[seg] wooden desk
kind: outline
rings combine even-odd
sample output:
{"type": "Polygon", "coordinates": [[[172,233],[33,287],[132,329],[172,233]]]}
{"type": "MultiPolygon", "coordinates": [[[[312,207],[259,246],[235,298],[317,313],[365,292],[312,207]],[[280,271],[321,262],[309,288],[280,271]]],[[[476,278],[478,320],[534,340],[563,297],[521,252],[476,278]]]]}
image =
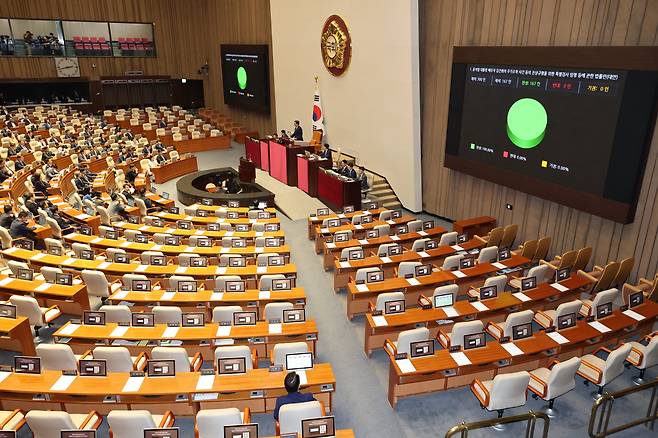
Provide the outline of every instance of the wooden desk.
{"type": "Polygon", "coordinates": [[[32,295],[43,304],[47,307],[56,304],[64,314],[82,315],[82,311],[90,310],[90,304],[87,289],[84,284],[75,284],[71,286],[66,286],[35,280],[31,281],[18,279],[0,275],[0,296],[6,299],[13,295],[27,296],[32,295]]]}
{"type": "Polygon", "coordinates": [[[362,240],[353,239],[346,242],[324,242],[323,252],[324,252],[323,266],[325,270],[329,270],[333,268],[335,259],[339,258],[342,250],[350,247],[359,246],[366,251],[371,249],[376,250],[381,244],[392,243],[396,243],[406,248],[410,248],[415,240],[422,238],[437,238],[447,231],[441,227],[436,227],[431,229],[394,236],[383,236],[371,239],[360,239],[362,240]]]}
{"type": "Polygon", "coordinates": [[[190,156],[174,161],[169,161],[158,167],[151,167],[151,170],[154,176],[155,182],[159,184],[190,173],[198,171],[197,159],[196,156],[190,156]]]}
{"type": "Polygon", "coordinates": [[[227,149],[231,147],[231,141],[230,136],[223,135],[221,136],[200,138],[198,139],[184,139],[180,141],[172,141],[171,143],[180,154],[198,152],[221,149],[227,149]]]}
{"type": "Polygon", "coordinates": [[[316,253],[321,254],[325,245],[326,239],[338,233],[345,231],[352,231],[353,240],[366,236],[367,231],[371,230],[380,225],[390,225],[391,231],[395,231],[396,227],[400,226],[417,219],[414,216],[406,215],[396,219],[384,221],[378,220],[365,224],[354,225],[350,223],[336,227],[326,228],[322,228],[321,225],[316,225],[315,236],[321,236],[321,238],[316,238],[315,245],[316,253]]]}
{"type": "MultiPolygon", "coordinates": [[[[453,283],[460,286],[460,292],[464,293],[471,286],[480,282],[486,277],[497,272],[499,268],[490,263],[480,263],[471,268],[462,270],[464,277],[459,277],[452,271],[445,271],[441,270],[433,272],[429,275],[410,279],[395,277],[380,282],[357,285],[353,282],[348,283],[347,300],[347,315],[350,320],[356,315],[367,313],[369,302],[375,302],[377,295],[388,292],[403,291],[405,295],[406,307],[412,307],[416,306],[420,294],[431,295],[434,289],[439,286],[453,283]],[[413,280],[416,285],[409,282],[413,280]]],[[[527,265],[531,260],[520,256],[514,256],[500,263],[510,269],[527,265]]]]}
{"type": "Polygon", "coordinates": [[[305,155],[297,155],[297,170],[298,174],[297,183],[298,188],[313,197],[318,197],[318,178],[319,168],[330,169],[332,165],[332,161],[328,159],[320,159],[314,155],[312,155],[312,159],[305,155]]]}
{"type": "Polygon", "coordinates": [[[309,240],[315,239],[316,225],[321,224],[326,219],[330,219],[337,218],[342,219],[346,218],[350,219],[356,215],[367,214],[371,214],[376,218],[381,212],[387,210],[383,208],[372,210],[360,210],[350,213],[341,213],[337,214],[333,213],[328,215],[320,216],[312,215],[307,218],[308,234],[309,240]]]}
{"type": "Polygon", "coordinates": [[[118,327],[114,322],[98,326],[67,323],[56,331],[53,336],[57,341],[66,340],[76,354],[81,354],[88,350],[93,349],[99,340],[105,345],[125,346],[135,355],[143,351],[150,351],[153,347],[165,345],[173,340],[178,342],[192,354],[200,351],[206,361],[214,361],[215,340],[223,340],[224,345],[246,345],[256,350],[259,359],[267,360],[274,346],[281,343],[300,342],[306,342],[309,348],[315,355],[318,336],[318,331],[315,321],[309,320],[302,323],[294,323],[282,324],[282,333],[274,334],[269,332],[269,323],[260,320],[255,326],[231,326],[229,336],[221,336],[217,335],[219,324],[209,322],[203,327],[180,327],[178,332],[174,338],[162,336],[167,328],[167,324],[158,324],[153,327],[130,327],[124,335],[115,336],[111,333],[118,327]]]}
{"type": "Polygon", "coordinates": [[[524,370],[528,371],[547,366],[554,358],[562,361],[594,352],[599,346],[611,346],[631,337],[641,336],[650,332],[658,314],[658,304],[648,301],[632,310],[646,318],[640,322],[617,311],[600,321],[611,330],[606,333],[601,333],[583,320],[577,322],[577,326],[558,332],[569,341],[562,345],[554,340],[543,330],[529,338],[513,342],[522,351],[522,355],[513,356],[496,341],[488,342],[485,347],[464,351],[471,364],[464,366],[459,366],[447,349],[437,350],[433,356],[410,359],[416,371],[409,373],[402,373],[394,359],[390,357],[388,399],[394,409],[399,398],[431,392],[441,391],[468,385],[475,379],[489,380],[501,373],[510,373],[524,370]]]}
{"type": "Polygon", "coordinates": [[[259,254],[277,253],[277,254],[290,258],[290,248],[287,244],[275,247],[262,247],[248,246],[244,248],[225,248],[220,246],[202,247],[193,247],[185,245],[158,245],[154,243],[144,243],[130,242],[123,238],[120,238],[116,240],[103,238],[93,235],[89,236],[77,233],[71,233],[64,236],[65,241],[72,243],[86,243],[93,247],[104,251],[109,248],[119,248],[124,249],[127,253],[138,255],[145,251],[159,251],[168,256],[177,256],[183,253],[193,253],[209,257],[218,257],[225,254],[239,254],[248,257],[254,258],[259,254]]]}
{"type": "Polygon", "coordinates": [[[10,318],[0,317],[0,349],[5,350],[16,351],[24,355],[32,356],[36,355],[34,340],[28,318],[19,315],[16,319],[10,318]]]}
{"type": "Polygon", "coordinates": [[[152,278],[157,277],[168,277],[172,275],[185,275],[197,278],[212,278],[219,275],[237,275],[246,280],[248,287],[255,288],[258,280],[262,275],[283,274],[290,278],[296,278],[296,267],[293,263],[281,266],[269,266],[262,269],[254,265],[248,265],[244,267],[222,267],[218,266],[198,267],[181,267],[177,265],[154,266],[135,263],[112,263],[101,260],[85,260],[47,254],[37,251],[29,251],[15,247],[2,251],[5,258],[22,261],[34,266],[47,266],[60,267],[68,271],[78,271],[86,269],[103,271],[106,275],[116,277],[129,273],[142,274],[152,278]]]}
{"type": "Polygon", "coordinates": [[[274,292],[249,289],[244,292],[213,293],[214,280],[210,280],[210,284],[206,284],[205,289],[194,292],[178,292],[173,295],[166,293],[166,289],[162,288],[148,292],[134,291],[117,291],[111,294],[108,299],[109,303],[114,304],[125,302],[134,304],[131,308],[132,312],[144,311],[154,305],[171,305],[180,307],[185,311],[205,311],[206,320],[212,320],[212,310],[217,306],[238,305],[247,311],[257,311],[258,316],[262,321],[266,304],[278,302],[292,302],[296,308],[304,308],[306,303],[306,297],[304,289],[295,287],[287,291],[278,291],[274,292]]]}
{"type": "MultiPolygon", "coordinates": [[[[239,218],[248,218],[248,212],[252,209],[248,207],[232,207],[211,205],[211,206],[204,205],[198,204],[194,204],[187,206],[197,210],[202,209],[214,213],[218,210],[229,212],[237,212],[239,218]]],[[[276,217],[277,213],[276,209],[272,207],[268,207],[263,210],[270,213],[270,217],[276,217]]]]}
{"type": "Polygon", "coordinates": [[[489,216],[481,216],[457,221],[453,222],[453,230],[461,234],[467,234],[469,239],[471,239],[476,235],[484,236],[492,229],[496,226],[496,219],[489,216]]]}
{"type": "Polygon", "coordinates": [[[445,332],[450,332],[453,324],[445,324],[439,325],[438,320],[451,320],[455,323],[472,319],[478,319],[484,322],[500,322],[505,320],[510,312],[514,312],[529,309],[534,311],[552,309],[563,303],[579,298],[581,290],[579,289],[591,283],[586,277],[575,274],[559,283],[569,289],[561,293],[548,283],[539,284],[537,288],[525,291],[520,295],[507,292],[499,294],[497,298],[481,301],[490,309],[483,312],[477,310],[466,300],[457,301],[453,307],[460,315],[453,318],[447,316],[444,310],[440,308],[434,308],[425,310],[419,307],[411,308],[400,314],[384,315],[387,325],[377,325],[371,313],[366,313],[364,347],[365,353],[369,357],[373,350],[382,348],[386,339],[396,341],[400,332],[424,326],[430,330],[430,337],[435,338],[439,328],[445,332]],[[525,297],[530,301],[522,301],[525,297]]]}
{"type": "Polygon", "coordinates": [[[284,237],[284,232],[280,230],[273,232],[260,232],[250,231],[244,232],[222,231],[210,231],[203,229],[194,229],[187,230],[176,228],[162,227],[158,227],[139,224],[134,224],[118,221],[120,222],[113,222],[113,227],[123,229],[129,229],[139,231],[146,234],[166,233],[184,237],[188,237],[194,235],[201,235],[215,239],[225,237],[240,237],[252,242],[257,237],[284,237]]]}
{"type": "MultiPolygon", "coordinates": [[[[210,389],[200,391],[196,389],[201,374],[197,372],[180,372],[174,377],[145,377],[137,392],[124,392],[123,389],[129,377],[129,373],[109,373],[107,377],[77,377],[66,390],[56,390],[50,389],[63,374],[58,371],[44,371],[38,375],[13,373],[0,383],[0,403],[5,411],[20,408],[26,410],[38,409],[63,410],[72,413],[85,413],[93,409],[105,416],[111,410],[124,409],[146,409],[155,414],[161,414],[168,410],[179,416],[193,416],[201,409],[236,407],[241,410],[247,407],[254,413],[272,412],[275,406],[276,398],[286,393],[283,384],[286,371],[272,373],[266,368],[252,370],[244,374],[216,376],[210,389]],[[194,401],[193,394],[219,394],[216,400],[194,401]],[[33,400],[34,394],[49,394],[49,400],[33,400]],[[109,395],[119,396],[117,401],[108,403],[103,400],[109,395]],[[187,394],[188,400],[175,401],[178,394],[187,394]],[[258,396],[252,396],[252,391],[259,391],[258,396]]],[[[306,371],[308,383],[303,392],[311,393],[331,410],[336,381],[331,364],[316,364],[313,369],[306,371]]]]}
{"type": "Polygon", "coordinates": [[[175,214],[167,212],[156,212],[151,215],[153,216],[163,218],[166,222],[174,223],[180,220],[186,220],[196,224],[201,224],[206,225],[210,223],[227,223],[233,225],[247,225],[251,228],[254,223],[273,224],[271,223],[280,224],[280,218],[276,217],[271,217],[267,219],[250,219],[246,217],[236,218],[238,219],[224,218],[219,218],[214,215],[205,217],[197,216],[193,216],[182,214],[175,214]]]}
{"type": "Polygon", "coordinates": [[[351,205],[357,210],[361,209],[361,185],[360,181],[352,180],[345,181],[336,176],[322,170],[318,172],[318,198],[333,210],[342,210],[344,206],[351,205]]]}
{"type": "MultiPolygon", "coordinates": [[[[335,438],[354,438],[355,434],[352,429],[339,429],[341,430],[336,430],[335,438]]],[[[273,438],[280,438],[280,436],[276,436],[278,437],[270,437],[273,438]]]]}
{"type": "Polygon", "coordinates": [[[82,225],[90,227],[95,234],[98,234],[98,228],[100,225],[100,216],[92,216],[73,208],[59,196],[49,196],[48,199],[57,207],[59,212],[64,215],[68,219],[82,225]]]}
{"type": "MultiPolygon", "coordinates": [[[[394,274],[394,269],[402,262],[415,261],[440,265],[445,258],[455,254],[460,250],[451,246],[441,246],[434,249],[419,252],[408,250],[399,255],[394,255],[390,257],[380,257],[376,255],[368,256],[360,260],[354,260],[342,262],[337,259],[334,260],[334,290],[338,291],[343,288],[347,287],[350,277],[354,278],[358,269],[373,267],[378,267],[383,270],[386,278],[391,278],[394,274]]],[[[486,244],[476,238],[457,246],[465,251],[469,251],[483,248],[486,244]]]]}

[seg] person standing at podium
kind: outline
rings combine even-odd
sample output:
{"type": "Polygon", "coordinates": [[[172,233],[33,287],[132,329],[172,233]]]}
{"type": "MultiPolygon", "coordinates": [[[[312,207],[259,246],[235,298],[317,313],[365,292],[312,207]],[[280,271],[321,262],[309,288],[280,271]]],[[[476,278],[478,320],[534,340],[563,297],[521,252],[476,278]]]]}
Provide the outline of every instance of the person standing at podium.
{"type": "Polygon", "coordinates": [[[299,120],[295,120],[294,123],[294,130],[291,136],[292,139],[295,140],[299,141],[303,141],[303,131],[300,125],[300,124],[299,120]]]}

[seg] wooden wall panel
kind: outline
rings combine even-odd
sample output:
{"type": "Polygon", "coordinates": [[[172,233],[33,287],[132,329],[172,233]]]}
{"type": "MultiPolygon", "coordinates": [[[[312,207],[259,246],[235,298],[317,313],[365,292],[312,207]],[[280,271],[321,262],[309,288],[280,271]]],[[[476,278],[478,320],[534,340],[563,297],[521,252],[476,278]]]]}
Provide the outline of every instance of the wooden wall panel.
{"type": "Polygon", "coordinates": [[[637,258],[633,276],[653,276],[658,270],[658,129],[653,137],[634,224],[622,225],[451,170],[443,167],[453,46],[560,45],[574,46],[581,45],[658,45],[658,1],[644,0],[419,0],[421,65],[423,205],[427,212],[456,219],[485,214],[497,217],[501,224],[517,223],[520,227],[519,242],[545,235],[553,236],[552,253],[559,253],[568,249],[590,245],[594,248],[593,263],[600,264],[630,256],[637,258]],[[506,202],[513,204],[514,210],[505,210],[506,202]]]}
{"type": "MultiPolygon", "coordinates": [[[[156,58],[80,58],[81,75],[95,80],[101,76],[113,76],[122,75],[129,70],[143,70],[145,75],[169,75],[175,78],[186,77],[196,79],[203,78],[195,73],[207,58],[207,36],[204,32],[207,25],[206,11],[209,0],[178,1],[174,0],[58,0],[38,1],[4,0],[0,4],[0,17],[103,21],[129,21],[154,23],[154,35],[157,54],[156,58]]],[[[15,58],[7,57],[0,60],[0,78],[32,78],[55,77],[56,73],[52,58],[15,58]]]]}
{"type": "Polygon", "coordinates": [[[209,0],[209,7],[207,11],[209,22],[206,37],[209,42],[208,56],[210,69],[206,84],[206,104],[222,111],[243,126],[257,130],[262,136],[276,131],[275,112],[271,26],[270,7],[270,0],[225,0],[219,1],[209,0]],[[221,72],[220,47],[221,43],[258,44],[265,44],[269,45],[270,77],[270,103],[271,113],[267,114],[233,108],[224,105],[221,72]]]}

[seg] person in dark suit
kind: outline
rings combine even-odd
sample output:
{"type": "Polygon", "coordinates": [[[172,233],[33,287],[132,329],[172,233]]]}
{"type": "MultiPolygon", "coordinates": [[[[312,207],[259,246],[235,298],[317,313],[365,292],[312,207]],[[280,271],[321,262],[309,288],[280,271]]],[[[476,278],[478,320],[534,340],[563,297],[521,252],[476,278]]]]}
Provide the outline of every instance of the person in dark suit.
{"type": "Polygon", "coordinates": [[[322,150],[318,156],[322,159],[327,159],[331,161],[332,161],[332,151],[330,150],[330,146],[328,143],[324,143],[323,149],[322,150]]]}
{"type": "Polygon", "coordinates": [[[77,190],[82,196],[91,194],[91,186],[85,177],[81,173],[80,171],[75,171],[73,182],[77,190]]]}
{"type": "Polygon", "coordinates": [[[166,122],[164,119],[160,119],[158,126],[160,128],[165,128],[167,127],[167,123],[166,122]]]}
{"type": "Polygon", "coordinates": [[[299,392],[300,378],[295,372],[289,372],[284,379],[284,385],[288,394],[277,398],[273,415],[275,420],[279,421],[279,411],[282,406],[288,404],[309,402],[315,400],[312,394],[306,394],[299,392]]]}
{"type": "Polygon", "coordinates": [[[356,178],[361,184],[361,189],[362,191],[366,191],[370,189],[368,182],[367,176],[365,172],[365,168],[361,166],[360,165],[359,170],[359,171],[356,178]]]}
{"type": "Polygon", "coordinates": [[[345,174],[348,178],[355,179],[357,178],[357,174],[354,168],[354,164],[352,162],[350,162],[346,164],[348,167],[345,174]]]}
{"type": "Polygon", "coordinates": [[[32,194],[28,192],[26,192],[23,196],[24,204],[25,208],[31,213],[33,217],[38,217],[38,209],[39,207],[32,194]]]}
{"type": "Polygon", "coordinates": [[[22,169],[26,166],[26,164],[22,156],[19,155],[15,160],[14,165],[16,170],[18,171],[22,169]]]}
{"type": "Polygon", "coordinates": [[[167,158],[161,153],[163,152],[158,152],[156,156],[154,158],[155,162],[160,166],[167,161],[167,158]]]}
{"type": "Polygon", "coordinates": [[[295,120],[294,123],[294,130],[291,136],[292,139],[300,141],[303,141],[303,131],[300,125],[300,124],[299,120],[295,120]]]}
{"type": "Polygon", "coordinates": [[[3,208],[3,212],[0,216],[0,226],[8,230],[10,229],[12,223],[15,219],[13,212],[12,206],[8,204],[6,204],[3,208]]]}
{"type": "Polygon", "coordinates": [[[127,171],[125,175],[126,177],[126,182],[127,180],[130,184],[134,185],[135,179],[136,179],[138,175],[138,171],[135,165],[131,164],[128,171],[127,171]]]}
{"type": "Polygon", "coordinates": [[[237,194],[241,192],[242,188],[240,184],[239,183],[238,179],[235,175],[231,175],[233,176],[230,176],[226,184],[226,189],[227,193],[232,194],[237,194]]]}
{"type": "Polygon", "coordinates": [[[20,211],[16,219],[12,223],[9,230],[10,235],[15,239],[24,238],[32,240],[35,244],[35,248],[40,249],[44,248],[43,242],[39,239],[34,231],[35,227],[28,227],[29,220],[28,213],[24,211],[20,211]]]}
{"type": "Polygon", "coordinates": [[[337,173],[338,173],[343,176],[347,176],[347,173],[349,169],[348,165],[346,160],[342,160],[341,163],[341,167],[337,169],[337,173]]]}
{"type": "Polygon", "coordinates": [[[35,193],[39,193],[46,197],[48,196],[48,185],[44,181],[42,177],[42,169],[38,168],[31,177],[31,181],[34,188],[35,193]]]}

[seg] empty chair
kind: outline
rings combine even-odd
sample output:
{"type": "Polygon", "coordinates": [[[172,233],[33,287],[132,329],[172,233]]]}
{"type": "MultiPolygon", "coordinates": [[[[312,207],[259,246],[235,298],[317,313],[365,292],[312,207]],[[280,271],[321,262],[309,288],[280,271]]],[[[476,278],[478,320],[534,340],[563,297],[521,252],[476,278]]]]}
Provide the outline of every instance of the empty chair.
{"type": "Polygon", "coordinates": [[[152,349],[151,354],[151,359],[156,360],[174,360],[175,372],[185,372],[189,371],[194,372],[198,371],[201,367],[203,363],[203,358],[200,352],[196,352],[192,357],[188,356],[187,350],[183,347],[165,347],[157,346],[152,349]]]}
{"type": "Polygon", "coordinates": [[[181,323],[182,319],[182,311],[180,307],[174,306],[154,306],[153,309],[154,316],[154,320],[156,324],[160,324],[181,323]]]}
{"type": "Polygon", "coordinates": [[[413,233],[417,232],[422,231],[423,227],[423,223],[422,220],[420,220],[416,219],[416,220],[409,221],[407,225],[408,231],[409,233],[413,233]]]}
{"type": "Polygon", "coordinates": [[[440,246],[455,245],[457,242],[458,233],[454,231],[442,234],[439,243],[440,246]]]}
{"type": "Polygon", "coordinates": [[[12,295],[9,300],[12,305],[16,306],[16,311],[17,315],[24,316],[28,318],[30,325],[34,327],[35,334],[38,336],[38,329],[44,326],[50,326],[52,322],[61,315],[61,311],[56,304],[47,308],[43,307],[40,307],[36,299],[30,296],[22,296],[12,295]]]}
{"type": "MultiPolygon", "coordinates": [[[[250,346],[242,345],[237,346],[221,346],[215,349],[214,364],[216,367],[219,359],[232,358],[245,358],[245,367],[246,371],[252,370],[255,367],[257,367],[257,359],[255,356],[255,350],[253,353],[249,347],[250,346]]],[[[277,344],[281,346],[285,344],[277,344]]]]}
{"type": "MultiPolygon", "coordinates": [[[[505,409],[521,406],[525,404],[527,399],[526,393],[530,378],[529,372],[524,371],[505,374],[498,374],[493,380],[483,381],[476,379],[471,383],[471,390],[480,402],[481,406],[490,411],[498,411],[498,418],[501,418],[505,409]]],[[[499,424],[493,427],[498,430],[504,430],[503,424],[499,424]]]]}
{"type": "Polygon", "coordinates": [[[233,319],[233,314],[237,312],[242,312],[242,306],[218,306],[213,308],[212,317],[212,322],[217,323],[225,322],[227,321],[233,323],[234,317],[233,319]]]}
{"type": "Polygon", "coordinates": [[[226,408],[224,409],[207,409],[199,410],[196,415],[195,426],[195,430],[196,438],[218,438],[223,436],[224,427],[232,425],[246,424],[250,423],[250,412],[248,408],[243,412],[236,408],[226,408]]]}
{"type": "Polygon", "coordinates": [[[604,387],[624,372],[624,362],[631,351],[632,345],[628,343],[618,346],[614,351],[602,346],[593,353],[582,357],[580,366],[577,372],[585,381],[593,383],[599,387],[598,391],[594,396],[595,399],[600,398],[604,387]],[[603,359],[597,356],[600,351],[608,353],[607,359],[603,359]]]}
{"type": "Polygon", "coordinates": [[[140,260],[141,264],[146,264],[144,265],[150,264],[152,255],[153,256],[164,256],[164,253],[163,253],[159,251],[145,251],[140,254],[140,260]]]}
{"type": "Polygon", "coordinates": [[[290,343],[280,343],[275,345],[272,350],[270,360],[272,365],[279,365],[285,368],[286,364],[286,355],[291,354],[305,353],[309,352],[309,348],[306,342],[292,342],[290,343]]]}
{"type": "Polygon", "coordinates": [[[62,269],[55,267],[47,266],[43,266],[40,268],[40,272],[46,282],[55,284],[54,283],[56,282],[56,278],[57,274],[61,274],[63,273],[62,269]]]}
{"type": "Polygon", "coordinates": [[[384,257],[388,256],[390,248],[396,247],[399,245],[395,243],[385,243],[387,244],[383,244],[379,245],[378,249],[376,254],[380,257],[384,257]]]}
{"type": "Polygon", "coordinates": [[[405,297],[404,292],[390,292],[378,294],[376,299],[375,308],[370,310],[382,311],[382,313],[385,309],[385,303],[392,301],[404,301],[405,297]]]}
{"type": "Polygon", "coordinates": [[[415,276],[415,271],[416,267],[421,266],[423,263],[415,261],[416,262],[401,262],[397,268],[396,267],[397,274],[396,276],[400,278],[404,278],[408,276],[415,276]]]}
{"type": "Polygon", "coordinates": [[[190,246],[199,246],[199,241],[203,241],[208,240],[208,236],[198,235],[191,235],[188,240],[190,246]]]}
{"type": "Polygon", "coordinates": [[[466,335],[483,332],[484,326],[480,320],[475,320],[473,321],[459,322],[454,324],[450,333],[445,333],[440,328],[437,337],[438,340],[444,348],[448,349],[453,346],[464,346],[464,336],[466,335]]]}
{"type": "Polygon", "coordinates": [[[122,248],[108,248],[105,250],[105,254],[107,261],[113,261],[115,258],[116,254],[127,254],[125,250],[122,248]]]}
{"type": "Polygon", "coordinates": [[[124,411],[114,410],[107,415],[111,438],[144,438],[144,429],[173,427],[175,418],[171,411],[167,411],[164,415],[154,415],[146,410],[128,410],[124,411]]]}
{"type": "Polygon", "coordinates": [[[603,290],[609,289],[618,273],[621,265],[619,262],[610,262],[603,268],[595,266],[593,271],[589,273],[582,271],[578,271],[578,274],[587,278],[594,283],[589,293],[594,294],[603,290]]]}
{"type": "Polygon", "coordinates": [[[215,279],[215,290],[221,291],[225,291],[226,289],[226,282],[229,281],[241,281],[241,276],[232,275],[230,276],[217,276],[215,279]]]}
{"type": "Polygon", "coordinates": [[[584,317],[595,316],[597,315],[597,310],[599,306],[604,305],[608,303],[614,303],[619,293],[617,289],[610,289],[598,292],[592,300],[586,299],[582,299],[582,306],[580,311],[580,315],[584,317]]]}
{"type": "Polygon", "coordinates": [[[483,237],[477,236],[473,236],[477,239],[486,244],[486,246],[498,246],[502,239],[505,230],[501,227],[498,227],[491,229],[487,236],[483,237]]]}
{"type": "Polygon", "coordinates": [[[0,227],[0,240],[2,244],[2,248],[3,250],[8,249],[13,246],[13,240],[8,230],[2,227],[0,227]]]}
{"type": "Polygon", "coordinates": [[[256,258],[256,262],[257,266],[267,266],[268,264],[269,257],[275,256],[279,256],[279,254],[277,253],[267,253],[263,254],[258,254],[256,258]]]}
{"type": "Polygon", "coordinates": [[[480,251],[477,261],[479,263],[484,263],[495,262],[498,257],[498,246],[487,246],[480,251]]]}
{"type": "Polygon", "coordinates": [[[533,321],[534,313],[532,310],[523,310],[525,311],[514,312],[509,314],[504,322],[491,322],[487,325],[486,330],[491,336],[499,340],[503,337],[513,338],[513,327],[525,324],[529,324],[533,321]]]}
{"type": "Polygon", "coordinates": [[[57,343],[57,344],[42,343],[36,346],[36,355],[41,358],[41,365],[43,369],[59,371],[70,370],[77,370],[77,362],[78,358],[73,352],[72,348],[66,344],[57,343]]]}
{"type": "Polygon", "coordinates": [[[613,279],[607,287],[611,287],[620,288],[627,281],[630,274],[632,270],[634,263],[634,259],[632,256],[621,261],[618,271],[613,279]]]}
{"type": "Polygon", "coordinates": [[[510,224],[504,228],[503,235],[500,243],[498,246],[502,248],[511,248],[516,238],[517,233],[518,229],[518,224],[510,224]]]}
{"type": "Polygon", "coordinates": [[[52,411],[32,410],[25,415],[25,419],[32,433],[34,438],[60,438],[60,432],[63,430],[87,430],[91,429],[96,430],[102,424],[102,416],[95,411],[85,414],[70,414],[64,411],[52,411]]]}
{"type": "Polygon", "coordinates": [[[358,282],[365,282],[367,278],[367,274],[370,272],[376,272],[380,271],[380,269],[376,267],[371,267],[367,268],[362,268],[358,269],[355,275],[355,281],[358,282]]]}
{"type": "Polygon", "coordinates": [[[560,256],[556,256],[555,260],[551,262],[539,261],[543,264],[547,264],[552,268],[550,269],[556,270],[566,268],[572,268],[575,263],[577,258],[578,252],[577,250],[572,250],[566,252],[560,256]]]}
{"type": "Polygon", "coordinates": [[[513,253],[522,257],[532,260],[536,252],[538,244],[538,240],[529,240],[523,243],[517,250],[513,251],[513,253]]]}
{"type": "Polygon", "coordinates": [[[260,209],[252,209],[247,212],[247,214],[249,219],[258,219],[259,212],[260,213],[264,211],[260,209]]]}
{"type": "MultiPolygon", "coordinates": [[[[536,283],[539,284],[549,281],[553,277],[553,272],[548,265],[538,265],[529,269],[525,277],[536,277],[536,283]]],[[[521,289],[521,278],[514,278],[509,281],[510,286],[516,289],[521,289]]]]}
{"type": "Polygon", "coordinates": [[[109,213],[107,209],[103,206],[97,205],[96,207],[96,211],[97,211],[100,217],[100,221],[102,225],[109,226],[107,227],[111,226],[112,218],[109,213]]]}
{"type": "Polygon", "coordinates": [[[543,260],[547,258],[548,253],[552,239],[550,236],[546,236],[539,239],[537,243],[537,247],[534,255],[531,260],[531,264],[536,264],[543,260]]]}
{"type": "MultiPolygon", "coordinates": [[[[340,255],[340,259],[348,260],[350,252],[359,250],[363,249],[359,246],[351,246],[353,247],[343,248],[341,251],[340,255]]],[[[269,254],[260,254],[266,256],[269,254]]]]}
{"type": "Polygon", "coordinates": [[[135,230],[125,229],[123,233],[123,237],[130,242],[134,242],[137,235],[141,235],[142,234],[139,230],[135,230]]]}
{"type": "Polygon", "coordinates": [[[536,322],[544,328],[555,327],[557,324],[560,317],[571,314],[576,318],[582,307],[582,302],[579,300],[575,300],[561,304],[554,310],[539,310],[535,313],[534,320],[536,322]]]}
{"type": "Polygon", "coordinates": [[[592,254],[592,247],[586,247],[579,249],[576,258],[572,267],[572,271],[585,270],[588,264],[592,254]]]}
{"type": "Polygon", "coordinates": [[[272,290],[272,284],[274,280],[284,279],[286,278],[285,274],[267,274],[269,275],[264,275],[260,277],[259,284],[259,291],[268,291],[272,290]]]}
{"type": "Polygon", "coordinates": [[[7,262],[7,266],[14,277],[17,277],[19,269],[29,269],[28,263],[11,260],[10,260],[8,261],[7,262]]]}
{"type": "Polygon", "coordinates": [[[426,245],[426,243],[431,240],[428,238],[422,238],[414,241],[412,244],[411,250],[416,252],[420,252],[425,251],[426,245]]]}
{"type": "Polygon", "coordinates": [[[533,393],[533,396],[541,398],[549,403],[545,411],[548,416],[552,418],[557,415],[557,410],[553,407],[556,398],[565,394],[575,388],[575,379],[576,373],[581,363],[580,357],[573,357],[568,360],[560,362],[556,360],[551,363],[548,368],[540,368],[530,372],[530,379],[528,389],[533,393]]]}
{"type": "Polygon", "coordinates": [[[392,215],[393,211],[391,210],[385,209],[380,212],[378,218],[381,221],[387,221],[392,220],[392,215]]]}
{"type": "MultiPolygon", "coordinates": [[[[486,278],[486,279],[482,287],[496,286],[497,293],[501,293],[505,291],[508,279],[506,275],[502,274],[502,275],[495,276],[486,278]]],[[[467,294],[472,297],[476,297],[480,299],[480,288],[472,288],[468,290],[467,294]]]]}
{"type": "Polygon", "coordinates": [[[284,310],[289,310],[294,309],[293,303],[287,302],[277,302],[266,304],[264,310],[264,317],[265,321],[270,321],[277,320],[281,323],[283,320],[283,314],[284,310]]]}
{"type": "Polygon", "coordinates": [[[459,268],[459,265],[462,258],[464,258],[464,255],[458,254],[459,255],[454,255],[446,257],[444,261],[442,266],[442,270],[453,270],[459,268]]]}
{"type": "Polygon", "coordinates": [[[238,239],[240,238],[238,237],[222,237],[221,242],[221,246],[225,248],[229,248],[233,246],[232,245],[233,240],[238,239]]]}
{"type": "Polygon", "coordinates": [[[12,411],[4,410],[0,410],[0,430],[7,431],[18,431],[26,424],[24,411],[20,409],[15,409],[12,411]]]}
{"type": "Polygon", "coordinates": [[[142,370],[145,368],[147,359],[146,355],[142,353],[135,357],[131,356],[129,351],[126,347],[116,346],[98,346],[93,349],[93,359],[106,360],[107,368],[107,372],[125,372],[125,373],[136,370],[142,370]]]}
{"type": "Polygon", "coordinates": [[[644,379],[643,379],[646,369],[658,365],[658,332],[654,332],[642,338],[646,345],[642,343],[633,341],[628,343],[631,347],[631,351],[626,359],[626,361],[640,370],[640,374],[632,380],[637,385],[644,383],[644,379]]]}
{"type": "Polygon", "coordinates": [[[178,283],[181,282],[195,282],[195,278],[191,276],[190,276],[171,275],[168,279],[168,289],[177,291],[178,289],[178,283]]]}
{"type": "Polygon", "coordinates": [[[104,311],[106,323],[131,323],[132,318],[130,308],[126,305],[102,305],[99,309],[99,311],[104,311]]]}
{"type": "Polygon", "coordinates": [[[302,420],[312,418],[317,418],[325,415],[322,403],[316,400],[307,402],[282,405],[279,412],[279,419],[277,423],[278,427],[277,435],[295,433],[299,436],[302,436],[302,420]]]}
{"type": "Polygon", "coordinates": [[[159,245],[164,245],[167,239],[171,237],[173,237],[173,235],[168,233],[154,233],[153,237],[154,243],[155,243],[159,245]]]}
{"type": "Polygon", "coordinates": [[[149,280],[147,279],[149,278],[142,274],[124,274],[122,277],[121,281],[122,285],[122,288],[126,290],[131,290],[132,288],[133,282],[136,280],[149,280]]]}
{"type": "Polygon", "coordinates": [[[52,218],[48,217],[46,217],[46,222],[47,224],[51,230],[53,237],[60,239],[62,238],[62,230],[56,220],[52,218]]]}
{"type": "Polygon", "coordinates": [[[410,344],[414,342],[425,341],[429,339],[429,329],[425,327],[414,328],[416,329],[405,330],[399,333],[397,341],[392,341],[386,338],[384,345],[390,355],[394,356],[403,353],[410,354],[411,350],[410,344]]]}
{"type": "Polygon", "coordinates": [[[90,246],[90,245],[83,243],[75,242],[71,245],[76,258],[82,258],[82,255],[83,251],[90,251],[92,250],[90,246]]]}
{"type": "Polygon", "coordinates": [[[189,267],[191,264],[191,259],[202,257],[198,254],[192,253],[182,253],[177,256],[179,266],[182,267],[189,267]]]}
{"type": "Polygon", "coordinates": [[[52,247],[56,247],[59,248],[60,254],[65,255],[66,251],[61,241],[57,239],[51,238],[45,238],[44,241],[46,247],[49,251],[52,247]]]}

